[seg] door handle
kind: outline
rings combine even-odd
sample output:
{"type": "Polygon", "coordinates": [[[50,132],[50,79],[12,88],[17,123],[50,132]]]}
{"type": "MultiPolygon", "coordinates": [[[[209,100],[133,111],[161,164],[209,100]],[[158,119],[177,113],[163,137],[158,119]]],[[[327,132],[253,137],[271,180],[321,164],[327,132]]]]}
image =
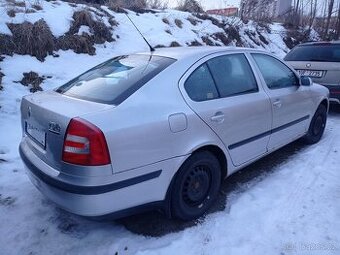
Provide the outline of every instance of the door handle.
{"type": "Polygon", "coordinates": [[[221,112],[216,112],[215,115],[210,118],[211,121],[218,123],[223,123],[224,121],[225,115],[221,112]]]}
{"type": "Polygon", "coordinates": [[[281,100],[277,99],[279,100],[275,100],[273,103],[274,106],[279,108],[283,105],[282,104],[281,100]]]}

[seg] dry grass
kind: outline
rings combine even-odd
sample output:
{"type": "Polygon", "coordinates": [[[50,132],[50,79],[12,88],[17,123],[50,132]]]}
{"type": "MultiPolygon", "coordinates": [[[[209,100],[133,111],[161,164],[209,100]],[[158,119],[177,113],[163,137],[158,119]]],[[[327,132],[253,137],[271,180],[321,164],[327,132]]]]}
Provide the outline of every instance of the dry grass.
{"type": "Polygon", "coordinates": [[[38,60],[43,61],[48,54],[52,54],[54,47],[54,37],[45,21],[42,18],[33,24],[26,21],[20,24],[15,24],[9,23],[8,26],[11,31],[13,35],[11,38],[3,39],[8,42],[5,43],[10,46],[15,46],[9,48],[9,50],[18,54],[35,56],[38,60]]]}
{"type": "Polygon", "coordinates": [[[42,91],[42,89],[40,86],[41,82],[42,83],[45,78],[43,77],[41,77],[36,73],[32,71],[28,73],[23,73],[23,77],[24,76],[20,82],[22,85],[27,86],[31,85],[32,87],[30,90],[31,92],[42,91]]]}
{"type": "Polygon", "coordinates": [[[183,26],[183,22],[179,19],[175,19],[175,23],[178,28],[182,28],[183,26]]]}
{"type": "Polygon", "coordinates": [[[1,68],[0,70],[0,91],[3,90],[2,81],[2,77],[5,75],[1,72],[1,68]]]}
{"type": "Polygon", "coordinates": [[[143,13],[147,7],[147,5],[148,5],[146,0],[107,0],[105,3],[105,5],[109,7],[112,10],[116,12],[127,13],[124,9],[129,9],[139,13],[143,13]]]}
{"type": "MultiPolygon", "coordinates": [[[[101,44],[106,42],[111,42],[113,41],[112,34],[109,28],[101,21],[97,20],[93,20],[93,18],[91,14],[88,10],[84,10],[80,11],[74,12],[73,17],[73,22],[68,33],[66,34],[71,35],[73,35],[78,33],[79,29],[82,25],[87,26],[91,29],[90,30],[93,34],[93,36],[91,36],[91,40],[95,43],[101,44]]],[[[111,23],[114,24],[113,21],[115,19],[111,18],[111,23]]]]}
{"type": "Polygon", "coordinates": [[[198,20],[193,17],[191,17],[191,16],[186,19],[194,26],[196,26],[198,24],[198,20]]]}
{"type": "Polygon", "coordinates": [[[228,39],[228,37],[224,34],[226,33],[218,32],[220,33],[216,33],[211,36],[216,40],[217,40],[221,41],[224,45],[228,46],[232,41],[228,39]]]}
{"type": "Polygon", "coordinates": [[[25,1],[8,0],[6,0],[8,4],[9,5],[19,7],[26,7],[25,1]]]}
{"type": "Polygon", "coordinates": [[[26,8],[25,13],[35,13],[36,11],[37,10],[33,9],[29,8],[31,9],[27,9],[26,8]]]}
{"type": "Polygon", "coordinates": [[[209,46],[217,46],[208,36],[204,36],[201,38],[204,43],[209,46]]]}
{"type": "MultiPolygon", "coordinates": [[[[99,19],[94,20],[92,14],[87,10],[81,10],[83,11],[78,11],[73,14],[73,22],[68,32],[61,37],[55,38],[52,33],[46,22],[42,19],[33,24],[27,21],[20,24],[7,24],[12,33],[12,36],[8,35],[0,34],[0,55],[13,55],[14,53],[18,54],[35,56],[38,60],[43,61],[47,55],[53,55],[53,51],[62,49],[63,50],[67,50],[71,49],[77,53],[86,53],[92,55],[96,54],[94,44],[100,44],[113,41],[111,30],[99,19]],[[78,35],[79,29],[82,25],[89,26],[91,33],[91,35],[86,34],[78,35]]],[[[117,25],[117,24],[112,16],[110,24],[113,26],[117,25]]]]}
{"type": "Polygon", "coordinates": [[[163,23],[164,23],[168,25],[170,24],[169,20],[166,18],[164,18],[162,19],[163,23]]]}
{"type": "Polygon", "coordinates": [[[178,42],[174,41],[170,43],[172,44],[169,45],[169,47],[180,47],[181,46],[178,42]]]}
{"type": "Polygon", "coordinates": [[[42,7],[40,4],[36,3],[32,5],[32,9],[33,7],[34,9],[39,11],[44,9],[42,7]]]}
{"type": "Polygon", "coordinates": [[[196,40],[193,41],[187,45],[191,46],[202,46],[202,44],[196,40]]]}
{"type": "Polygon", "coordinates": [[[56,44],[56,48],[64,50],[72,49],[75,53],[86,53],[90,55],[95,55],[96,48],[95,50],[93,41],[90,36],[86,35],[65,35],[58,38],[56,44]]]}
{"type": "Polygon", "coordinates": [[[14,9],[9,9],[7,12],[7,14],[8,16],[13,18],[13,16],[14,18],[16,14],[16,10],[13,8],[14,9]]]}

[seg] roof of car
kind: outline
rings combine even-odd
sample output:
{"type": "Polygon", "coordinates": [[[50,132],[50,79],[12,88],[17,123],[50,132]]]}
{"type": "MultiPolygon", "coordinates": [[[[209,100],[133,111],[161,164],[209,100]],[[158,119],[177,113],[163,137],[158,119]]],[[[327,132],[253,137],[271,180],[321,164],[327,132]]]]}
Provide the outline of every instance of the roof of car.
{"type": "MultiPolygon", "coordinates": [[[[182,47],[162,48],[156,49],[154,53],[153,54],[172,58],[177,59],[181,59],[192,56],[196,56],[203,57],[207,55],[220,52],[231,51],[239,50],[246,51],[263,51],[263,50],[247,48],[236,47],[232,47],[210,46],[200,46],[198,47],[182,47]]],[[[150,54],[150,52],[143,52],[139,54],[150,54]]]]}
{"type": "Polygon", "coordinates": [[[338,41],[327,41],[311,42],[304,43],[297,45],[300,46],[315,45],[329,45],[340,44],[340,40],[336,40],[338,41]]]}

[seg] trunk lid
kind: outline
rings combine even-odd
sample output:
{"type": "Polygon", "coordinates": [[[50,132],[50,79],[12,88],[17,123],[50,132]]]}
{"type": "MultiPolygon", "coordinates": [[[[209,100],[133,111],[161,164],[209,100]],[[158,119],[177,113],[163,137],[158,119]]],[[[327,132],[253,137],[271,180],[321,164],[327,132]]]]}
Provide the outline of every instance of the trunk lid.
{"type": "Polygon", "coordinates": [[[86,101],[62,95],[54,91],[33,94],[26,96],[22,99],[21,108],[22,127],[24,136],[27,136],[28,144],[34,153],[42,160],[49,165],[58,170],[61,170],[61,163],[64,138],[67,127],[71,119],[75,117],[80,117],[86,114],[104,110],[115,107],[113,105],[109,105],[86,101]]]}

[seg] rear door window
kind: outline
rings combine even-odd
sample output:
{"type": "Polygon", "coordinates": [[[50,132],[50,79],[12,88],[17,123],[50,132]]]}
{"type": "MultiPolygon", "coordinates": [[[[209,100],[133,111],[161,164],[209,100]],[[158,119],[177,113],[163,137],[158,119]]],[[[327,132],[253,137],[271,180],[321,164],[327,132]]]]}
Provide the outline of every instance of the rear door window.
{"type": "Polygon", "coordinates": [[[298,46],[293,49],[286,55],[285,60],[286,61],[309,61],[314,62],[312,61],[319,62],[340,62],[340,43],[339,45],[325,44],[321,44],[319,45],[310,45],[298,46]]]}
{"type": "Polygon", "coordinates": [[[257,92],[258,88],[254,75],[248,62],[244,54],[232,54],[213,58],[207,62],[217,86],[219,92],[221,97],[227,97],[250,93],[257,92]]]}
{"type": "Polygon", "coordinates": [[[65,95],[82,99],[101,103],[118,105],[131,95],[155,76],[175,61],[174,59],[170,58],[152,55],[137,55],[132,55],[120,56],[112,59],[99,65],[67,83],[56,90],[58,92],[65,95]]]}
{"type": "Polygon", "coordinates": [[[218,93],[215,84],[208,67],[207,64],[203,64],[194,71],[185,82],[184,86],[187,93],[190,98],[195,101],[205,101],[214,99],[218,98],[218,93]]]}

